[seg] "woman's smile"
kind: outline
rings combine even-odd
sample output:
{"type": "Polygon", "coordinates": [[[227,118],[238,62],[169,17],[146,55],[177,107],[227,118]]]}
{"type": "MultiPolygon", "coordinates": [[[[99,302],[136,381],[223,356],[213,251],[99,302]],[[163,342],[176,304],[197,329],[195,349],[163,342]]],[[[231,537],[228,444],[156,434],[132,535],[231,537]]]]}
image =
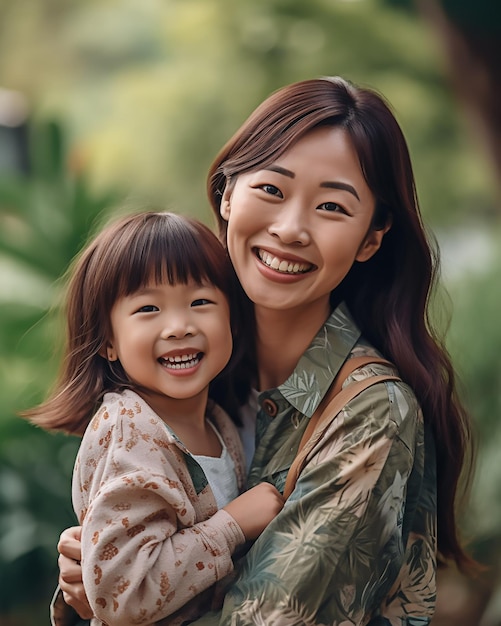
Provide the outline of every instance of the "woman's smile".
{"type": "Polygon", "coordinates": [[[256,308],[283,310],[314,308],[310,312],[321,324],[329,310],[330,294],[343,280],[355,262],[367,260],[379,247],[383,232],[371,229],[375,201],[362,172],[357,154],[347,133],[339,128],[322,127],[308,132],[272,164],[262,169],[239,174],[223,193],[221,216],[228,221],[227,237],[228,251],[242,286],[256,308]]]}
{"type": "Polygon", "coordinates": [[[290,274],[293,275],[302,274],[314,270],[315,266],[309,263],[290,259],[286,259],[279,255],[276,255],[263,249],[259,248],[256,251],[258,258],[268,267],[280,273],[290,274]]]}

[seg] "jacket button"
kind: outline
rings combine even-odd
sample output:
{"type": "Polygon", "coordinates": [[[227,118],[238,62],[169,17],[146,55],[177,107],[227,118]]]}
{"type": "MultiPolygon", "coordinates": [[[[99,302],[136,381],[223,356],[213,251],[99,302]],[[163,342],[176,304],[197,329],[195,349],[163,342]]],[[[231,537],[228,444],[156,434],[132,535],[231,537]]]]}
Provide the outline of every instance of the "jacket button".
{"type": "Polygon", "coordinates": [[[278,407],[275,402],[270,399],[265,399],[263,402],[263,407],[266,412],[270,417],[274,417],[277,415],[278,411],[278,407]]]}

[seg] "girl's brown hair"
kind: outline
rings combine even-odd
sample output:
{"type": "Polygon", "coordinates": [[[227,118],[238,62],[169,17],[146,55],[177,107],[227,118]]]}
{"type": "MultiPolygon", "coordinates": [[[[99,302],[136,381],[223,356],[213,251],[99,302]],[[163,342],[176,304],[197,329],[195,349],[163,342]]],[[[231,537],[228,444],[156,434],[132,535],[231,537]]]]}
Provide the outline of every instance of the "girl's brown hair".
{"type": "Polygon", "coordinates": [[[287,86],[274,93],[257,108],[223,148],[210,168],[208,179],[208,195],[218,221],[220,238],[225,243],[227,225],[219,213],[223,191],[242,172],[263,168],[272,163],[300,138],[313,128],[325,125],[344,129],[356,149],[364,177],[376,200],[373,228],[381,228],[391,218],[391,228],[383,238],[381,248],[369,261],[355,264],[339,287],[332,293],[332,304],[344,300],[365,337],[397,366],[403,379],[411,385],[422,407],[425,419],[434,431],[437,450],[438,494],[438,547],[442,558],[452,558],[461,566],[471,563],[459,542],[455,506],[460,476],[465,466],[468,482],[473,455],[470,420],[456,393],[455,375],[447,351],[429,320],[429,298],[438,273],[438,252],[426,236],[419,211],[411,162],[405,138],[388,104],[373,90],[357,87],[339,77],[308,80],[287,86]]]}
{"type": "MultiPolygon", "coordinates": [[[[65,303],[66,323],[66,342],[61,370],[54,392],[43,404],[24,413],[30,420],[44,428],[82,434],[106,392],[119,390],[132,385],[118,361],[111,363],[101,355],[104,347],[111,334],[110,315],[114,303],[120,298],[134,292],[152,280],[158,283],[166,281],[170,284],[186,283],[190,280],[201,283],[206,281],[220,289],[227,296],[230,306],[233,336],[238,334],[234,325],[236,318],[234,293],[236,278],[226,252],[217,238],[208,227],[193,219],[171,213],[145,212],[128,216],[110,224],[96,236],[75,260],[71,268],[65,303]]],[[[235,349],[230,364],[239,357],[235,349]]]]}

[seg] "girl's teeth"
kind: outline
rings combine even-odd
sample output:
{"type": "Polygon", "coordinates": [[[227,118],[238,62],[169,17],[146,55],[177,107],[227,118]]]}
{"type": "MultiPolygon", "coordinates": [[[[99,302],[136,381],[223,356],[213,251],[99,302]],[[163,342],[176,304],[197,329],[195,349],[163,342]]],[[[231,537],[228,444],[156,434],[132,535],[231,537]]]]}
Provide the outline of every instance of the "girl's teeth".
{"type": "Polygon", "coordinates": [[[196,358],[196,353],[192,354],[186,355],[178,355],[174,357],[166,357],[165,361],[166,360],[170,362],[170,363],[174,363],[190,361],[196,358]]]}
{"type": "Polygon", "coordinates": [[[193,354],[185,355],[180,355],[173,357],[161,357],[160,362],[165,366],[170,369],[187,369],[193,367],[198,364],[201,359],[201,356],[198,352],[193,354]]]}
{"type": "Polygon", "coordinates": [[[271,268],[283,273],[303,273],[307,271],[312,267],[308,264],[295,262],[290,262],[283,260],[281,260],[277,257],[272,255],[267,252],[259,250],[259,257],[264,264],[271,268]]]}

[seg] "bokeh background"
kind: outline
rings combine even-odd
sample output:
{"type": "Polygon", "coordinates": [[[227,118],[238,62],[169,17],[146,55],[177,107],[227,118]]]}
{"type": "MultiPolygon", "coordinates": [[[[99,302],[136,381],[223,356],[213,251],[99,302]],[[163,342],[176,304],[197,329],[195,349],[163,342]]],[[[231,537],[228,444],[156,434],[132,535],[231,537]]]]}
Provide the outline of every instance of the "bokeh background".
{"type": "Polygon", "coordinates": [[[121,207],[160,206],[193,215],[213,225],[205,195],[205,174],[214,155],[256,105],[272,91],[289,82],[316,76],[338,74],[380,90],[390,101],[409,141],[425,222],[437,235],[442,251],[444,282],[450,298],[442,297],[435,313],[443,324],[453,312],[447,339],[478,434],[478,465],[470,502],[461,509],[464,531],[476,556],[488,568],[474,579],[449,569],[440,573],[437,614],[432,626],[499,626],[501,622],[501,357],[501,227],[501,69],[501,3],[493,0],[177,0],[0,0],[0,625],[5,626],[38,626],[49,623],[47,605],[57,578],[56,545],[60,530],[75,523],[69,496],[72,465],[78,444],[77,438],[45,433],[17,417],[18,412],[40,401],[54,380],[63,325],[57,314],[62,274],[73,256],[102,218],[121,207]]]}

